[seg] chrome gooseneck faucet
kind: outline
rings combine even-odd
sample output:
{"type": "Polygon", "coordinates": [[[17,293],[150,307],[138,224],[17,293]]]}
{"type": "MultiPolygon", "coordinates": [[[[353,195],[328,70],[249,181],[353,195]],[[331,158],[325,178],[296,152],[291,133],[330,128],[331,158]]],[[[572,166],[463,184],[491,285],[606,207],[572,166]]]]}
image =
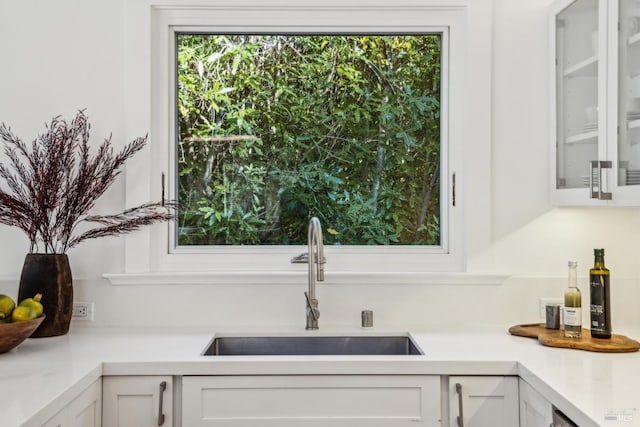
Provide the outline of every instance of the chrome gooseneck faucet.
{"type": "Polygon", "coordinates": [[[319,219],[316,217],[312,217],[309,223],[308,234],[308,292],[305,292],[306,302],[306,330],[318,329],[318,319],[320,315],[318,308],[318,301],[316,298],[316,281],[324,281],[324,251],[322,229],[319,219]]]}

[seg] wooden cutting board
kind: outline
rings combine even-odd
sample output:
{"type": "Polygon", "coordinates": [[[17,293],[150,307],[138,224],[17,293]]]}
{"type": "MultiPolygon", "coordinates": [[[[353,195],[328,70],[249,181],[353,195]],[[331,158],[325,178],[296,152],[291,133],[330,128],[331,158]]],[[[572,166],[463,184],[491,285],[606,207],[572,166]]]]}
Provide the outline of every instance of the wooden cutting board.
{"type": "Polygon", "coordinates": [[[565,338],[562,330],[547,329],[544,323],[537,323],[535,324],[526,324],[516,325],[509,328],[509,333],[513,335],[533,338],[537,338],[539,342],[546,346],[568,348],[597,352],[608,352],[612,353],[629,352],[634,352],[640,350],[640,343],[623,335],[612,334],[611,339],[602,339],[592,338],[589,330],[582,328],[582,337],[578,339],[565,338]]]}

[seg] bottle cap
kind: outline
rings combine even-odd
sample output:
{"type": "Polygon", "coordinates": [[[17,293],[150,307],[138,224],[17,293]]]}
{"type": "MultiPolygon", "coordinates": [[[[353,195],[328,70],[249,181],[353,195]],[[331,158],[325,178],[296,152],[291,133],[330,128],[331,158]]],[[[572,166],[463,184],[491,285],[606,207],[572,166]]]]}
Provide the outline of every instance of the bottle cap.
{"type": "Polygon", "coordinates": [[[577,267],[577,261],[570,261],[568,262],[568,266],[569,268],[573,268],[577,267]]]}

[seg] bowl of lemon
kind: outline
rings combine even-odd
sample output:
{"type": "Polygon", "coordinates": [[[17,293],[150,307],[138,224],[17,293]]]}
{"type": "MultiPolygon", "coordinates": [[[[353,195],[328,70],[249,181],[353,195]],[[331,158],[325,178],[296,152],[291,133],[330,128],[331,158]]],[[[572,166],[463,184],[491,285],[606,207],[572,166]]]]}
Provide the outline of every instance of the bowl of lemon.
{"type": "Polygon", "coordinates": [[[6,295],[0,295],[0,353],[5,353],[16,347],[32,334],[44,320],[43,308],[40,302],[41,294],[37,294],[32,298],[26,298],[17,305],[12,298],[6,295]]]}

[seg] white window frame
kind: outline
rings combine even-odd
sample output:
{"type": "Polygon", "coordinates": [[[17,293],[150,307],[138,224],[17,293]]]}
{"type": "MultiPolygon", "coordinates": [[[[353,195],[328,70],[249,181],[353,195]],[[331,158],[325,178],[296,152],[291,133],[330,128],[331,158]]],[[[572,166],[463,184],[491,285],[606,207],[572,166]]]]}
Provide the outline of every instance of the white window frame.
{"type": "MultiPolygon", "coordinates": [[[[129,102],[125,107],[127,136],[137,136],[149,131],[149,145],[127,166],[126,205],[131,206],[160,197],[160,175],[165,174],[172,183],[175,133],[170,124],[175,108],[173,49],[175,32],[217,30],[301,31],[386,31],[414,33],[437,31],[443,33],[443,71],[442,79],[443,95],[440,112],[446,119],[441,130],[443,144],[441,154],[443,174],[441,180],[443,246],[325,246],[327,280],[339,283],[424,283],[435,277],[439,283],[460,283],[467,266],[468,242],[475,237],[488,242],[487,232],[480,222],[488,219],[488,187],[477,194],[485,204],[474,211],[473,218],[464,214],[467,203],[462,165],[465,157],[488,153],[488,137],[483,139],[480,121],[487,110],[486,104],[469,102],[467,63],[469,59],[469,7],[468,0],[401,0],[392,4],[379,0],[304,1],[272,0],[224,0],[215,2],[203,0],[168,1],[164,0],[129,0],[127,4],[127,32],[126,61],[142,67],[129,67],[125,84],[129,102]],[[464,142],[474,110],[480,115],[474,120],[481,128],[474,136],[475,150],[464,142]],[[451,205],[454,182],[451,178],[455,172],[455,207],[451,205]]],[[[306,250],[306,246],[229,246],[181,248],[172,249],[172,232],[167,224],[158,224],[127,236],[125,246],[125,273],[104,275],[114,283],[298,283],[301,275],[306,273],[306,265],[290,264],[290,258],[306,250]]],[[[479,185],[487,185],[490,180],[485,168],[475,172],[479,185]]],[[[465,281],[495,283],[495,278],[482,275],[465,281]]],[[[488,28],[479,24],[477,30],[490,38],[490,21],[488,28]]],[[[492,17],[477,6],[475,14],[492,17]]],[[[168,186],[170,196],[175,197],[173,186],[168,186]]],[[[481,61],[491,62],[488,53],[481,61]]]]}

